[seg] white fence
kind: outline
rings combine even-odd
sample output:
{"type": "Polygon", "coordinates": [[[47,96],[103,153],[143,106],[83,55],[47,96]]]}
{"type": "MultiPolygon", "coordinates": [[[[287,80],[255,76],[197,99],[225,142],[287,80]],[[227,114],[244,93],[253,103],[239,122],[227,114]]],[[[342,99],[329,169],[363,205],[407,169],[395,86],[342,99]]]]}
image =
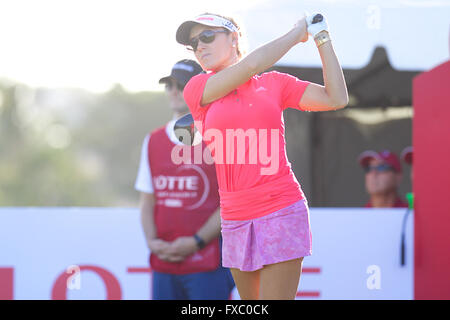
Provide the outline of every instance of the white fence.
{"type": "MultiPolygon", "coordinates": [[[[106,299],[150,299],[151,274],[148,262],[148,253],[140,223],[138,208],[0,208],[0,299],[106,299]]],[[[406,263],[402,267],[400,263],[401,231],[406,209],[310,208],[310,214],[313,236],[313,255],[305,258],[297,299],[413,299],[413,214],[409,215],[406,224],[406,263]]],[[[240,299],[235,288],[233,299],[240,299]]]]}

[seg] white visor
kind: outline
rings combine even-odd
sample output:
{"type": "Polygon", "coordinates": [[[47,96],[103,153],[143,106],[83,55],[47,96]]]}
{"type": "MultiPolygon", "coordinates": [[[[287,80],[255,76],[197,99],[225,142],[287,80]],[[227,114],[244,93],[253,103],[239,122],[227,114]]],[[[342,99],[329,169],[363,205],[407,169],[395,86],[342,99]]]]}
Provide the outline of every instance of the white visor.
{"type": "Polygon", "coordinates": [[[211,15],[207,14],[208,15],[200,15],[193,19],[183,22],[179,27],[176,33],[176,39],[180,44],[187,45],[189,44],[190,36],[190,32],[192,28],[195,24],[200,24],[215,27],[222,27],[227,29],[232,32],[237,32],[238,28],[230,21],[224,18],[215,15],[211,15]]]}

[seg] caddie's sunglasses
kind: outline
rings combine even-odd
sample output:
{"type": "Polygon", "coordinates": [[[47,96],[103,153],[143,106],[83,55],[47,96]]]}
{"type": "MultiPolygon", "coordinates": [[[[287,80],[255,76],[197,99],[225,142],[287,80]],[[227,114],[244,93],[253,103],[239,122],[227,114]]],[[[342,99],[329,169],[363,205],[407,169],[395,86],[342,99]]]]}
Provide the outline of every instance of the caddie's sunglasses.
{"type": "MultiPolygon", "coordinates": [[[[171,91],[174,86],[173,82],[167,82],[165,85],[166,90],[171,91]]],[[[180,91],[183,91],[185,86],[181,84],[177,81],[176,82],[176,86],[175,84],[176,88],[180,91]]]]}
{"type": "Polygon", "coordinates": [[[216,33],[229,33],[229,31],[227,30],[205,30],[198,35],[194,37],[189,40],[189,46],[191,47],[187,47],[189,51],[190,50],[196,52],[197,50],[198,45],[199,41],[203,42],[204,43],[210,43],[214,41],[215,39],[216,33]]]}
{"type": "Polygon", "coordinates": [[[368,166],[364,168],[365,172],[368,173],[373,170],[375,170],[378,172],[394,171],[394,168],[391,166],[387,164],[379,164],[381,165],[373,166],[368,166]]]}

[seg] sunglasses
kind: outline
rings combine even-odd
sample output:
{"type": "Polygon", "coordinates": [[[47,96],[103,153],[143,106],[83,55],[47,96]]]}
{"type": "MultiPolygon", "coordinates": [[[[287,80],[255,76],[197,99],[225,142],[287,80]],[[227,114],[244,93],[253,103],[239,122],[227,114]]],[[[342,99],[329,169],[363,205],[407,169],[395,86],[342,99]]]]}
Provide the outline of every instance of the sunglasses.
{"type": "Polygon", "coordinates": [[[199,41],[203,42],[204,43],[210,43],[214,41],[216,36],[215,34],[218,33],[229,33],[229,31],[227,30],[205,30],[198,35],[194,37],[189,40],[189,45],[188,50],[190,50],[196,52],[197,50],[198,45],[199,41]]]}
{"type": "Polygon", "coordinates": [[[381,165],[373,166],[368,166],[364,168],[365,172],[368,173],[373,170],[377,170],[375,171],[380,172],[394,171],[394,169],[392,166],[385,164],[379,164],[381,165]]]}
{"type": "Polygon", "coordinates": [[[178,82],[177,81],[175,86],[173,82],[167,82],[165,85],[166,90],[171,91],[174,86],[180,91],[183,91],[185,86],[181,84],[178,82]]]}

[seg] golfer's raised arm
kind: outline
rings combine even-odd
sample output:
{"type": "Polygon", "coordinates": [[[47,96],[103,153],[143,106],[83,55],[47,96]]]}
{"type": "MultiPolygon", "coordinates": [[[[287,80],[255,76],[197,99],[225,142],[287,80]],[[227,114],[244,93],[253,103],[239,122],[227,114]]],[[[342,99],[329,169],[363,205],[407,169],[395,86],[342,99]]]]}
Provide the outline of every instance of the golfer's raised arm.
{"type": "Polygon", "coordinates": [[[298,43],[308,40],[306,20],[303,18],[297,23],[293,29],[286,34],[256,49],[243,59],[237,63],[216,73],[207,80],[203,94],[201,104],[204,105],[223,97],[250,79],[254,75],[264,71],[272,66],[280,59],[294,46],[298,43]]]}
{"type": "Polygon", "coordinates": [[[311,24],[313,16],[308,16],[308,32],[314,37],[321,58],[323,71],[324,86],[318,84],[312,83],[306,88],[299,104],[301,108],[310,111],[322,111],[335,110],[343,108],[348,104],[348,94],[343,72],[333,47],[329,34],[327,22],[325,16],[321,22],[315,24],[311,24]]]}
{"type": "Polygon", "coordinates": [[[312,83],[306,88],[299,105],[304,109],[311,111],[324,111],[335,110],[343,108],[348,104],[348,96],[347,89],[343,73],[333,48],[331,41],[329,41],[321,46],[319,49],[323,67],[323,72],[324,86],[318,84],[312,83]]]}

